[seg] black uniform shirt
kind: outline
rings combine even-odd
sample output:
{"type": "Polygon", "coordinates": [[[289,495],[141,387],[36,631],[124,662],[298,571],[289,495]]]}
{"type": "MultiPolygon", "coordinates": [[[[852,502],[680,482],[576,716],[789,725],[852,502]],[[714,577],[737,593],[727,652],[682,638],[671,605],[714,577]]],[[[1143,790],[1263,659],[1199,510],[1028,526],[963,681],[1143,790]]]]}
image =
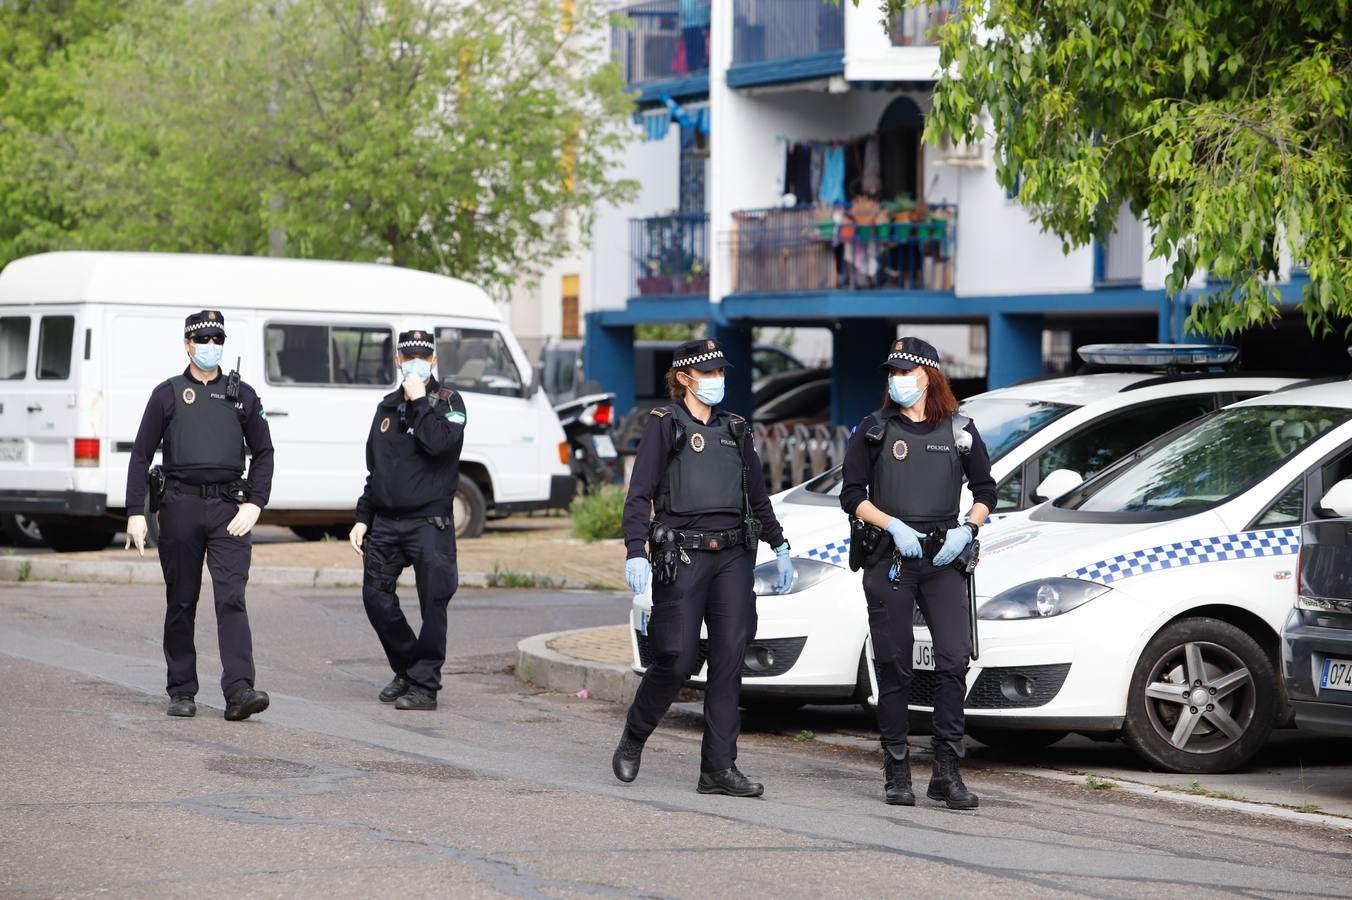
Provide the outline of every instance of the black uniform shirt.
{"type": "MultiPolygon", "coordinates": [[[[623,532],[628,558],[644,556],[654,502],[661,491],[663,478],[674,442],[675,415],[650,416],[641,437],[623,513],[623,532]]],[[[768,495],[760,462],[748,434],[742,445],[743,464],[751,512],[762,522],[762,538],[773,548],[784,542],[783,530],[774,514],[768,495]]],[[[742,525],[742,514],[727,512],[685,516],[667,513],[658,513],[662,523],[673,529],[713,532],[735,529],[742,525]]],[[[732,414],[715,407],[708,424],[712,426],[727,425],[732,414]]],[[[689,412],[682,401],[677,402],[689,412]]]]}
{"type": "Polygon", "coordinates": [[[401,517],[450,516],[452,498],[458,486],[460,453],[463,445],[466,410],[461,394],[452,391],[448,403],[440,401],[434,410],[431,402],[441,388],[434,378],[427,381],[427,395],[411,402],[406,402],[401,386],[386,396],[377,407],[366,445],[367,478],[364,491],[356,506],[356,520],[369,525],[376,514],[401,517]]]}
{"type": "MultiPolygon", "coordinates": [[[[852,516],[860,503],[869,498],[869,490],[882,445],[869,443],[864,436],[877,422],[873,414],[868,414],[852,434],[848,443],[843,468],[843,478],[840,501],[843,510],[852,516]]],[[[972,437],[972,447],[968,453],[960,456],[961,463],[974,503],[983,503],[991,510],[995,510],[997,499],[996,485],[991,473],[988,452],[974,422],[969,422],[964,428],[972,437]]],[[[904,430],[921,436],[933,429],[925,422],[914,422],[902,415],[898,409],[884,418],[897,418],[904,430]]]]}
{"type": "MultiPolygon", "coordinates": [[[[126,493],[127,512],[132,515],[141,514],[145,505],[147,472],[155,452],[159,449],[176,406],[175,392],[170,381],[166,380],[155,387],[145,409],[132,450],[128,470],[126,493]]],[[[241,381],[239,398],[235,404],[251,459],[246,477],[250,485],[249,502],[263,508],[268,502],[274,467],[273,448],[269,429],[258,395],[250,385],[241,381]]],[[[225,469],[189,469],[176,474],[175,478],[189,484],[225,483],[235,479],[236,472],[225,469]]],[[[204,384],[218,385],[225,376],[218,366],[216,377],[204,384]]],[[[183,375],[197,382],[189,366],[183,375]]]]}

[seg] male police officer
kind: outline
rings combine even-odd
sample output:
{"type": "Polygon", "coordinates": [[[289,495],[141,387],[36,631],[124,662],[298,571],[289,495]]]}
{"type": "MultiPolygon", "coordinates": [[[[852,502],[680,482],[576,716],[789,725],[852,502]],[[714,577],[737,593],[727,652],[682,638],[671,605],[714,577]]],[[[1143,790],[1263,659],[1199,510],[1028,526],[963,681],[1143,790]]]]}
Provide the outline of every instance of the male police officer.
{"type": "Polygon", "coordinates": [[[439,386],[431,374],[437,359],[431,331],[412,330],[399,334],[396,359],[403,381],[377,408],[366,446],[368,475],[349,541],[364,558],[363,602],[395,676],[379,693],[379,699],[403,710],[434,710],[447,641],[447,608],[458,582],[452,500],[457,488],[466,411],[459,393],[439,386]],[[395,589],[397,578],[408,564],[414,567],[422,621],[420,633],[415,636],[401,611],[395,589]]]}
{"type": "Polygon", "coordinates": [[[212,578],[227,721],[243,720],[268,708],[268,694],[254,689],[255,668],[244,593],[251,559],[251,531],[267,501],[273,472],[273,446],[257,393],[233,373],[226,379],[219,368],[226,336],[221,312],[205,309],[186,318],[184,348],[190,360],[187,370],[156,386],[145,409],[131,454],[126,492],[128,516],[126,549],[133,544],[143,556],[147,527],[146,516],[139,512],[146,505],[148,464],[163,441],[164,496],[160,503],[159,558],[166,584],[167,606],[163,640],[168,672],[169,716],[194,717],[197,683],[194,627],[204,555],[212,578]],[[244,480],[246,443],[253,460],[244,480]]]}

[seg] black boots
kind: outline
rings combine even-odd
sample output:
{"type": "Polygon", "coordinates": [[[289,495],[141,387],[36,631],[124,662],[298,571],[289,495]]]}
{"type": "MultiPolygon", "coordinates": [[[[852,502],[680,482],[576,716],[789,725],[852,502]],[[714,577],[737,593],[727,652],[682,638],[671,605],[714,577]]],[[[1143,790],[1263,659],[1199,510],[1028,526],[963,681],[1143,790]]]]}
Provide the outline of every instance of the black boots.
{"type": "Polygon", "coordinates": [[[890,805],[915,806],[915,796],[913,791],[909,753],[909,747],[896,748],[899,756],[890,748],[884,748],[885,802],[890,805]]]}
{"type": "Polygon", "coordinates": [[[755,798],[763,795],[763,785],[750,780],[734,766],[728,769],[713,773],[701,772],[696,792],[703,794],[720,794],[737,797],[755,798]]]}
{"type": "Polygon", "coordinates": [[[612,759],[612,768],[617,779],[626,784],[634,781],[639,771],[644,741],[632,738],[627,728],[623,732],[612,759]]]}
{"type": "Polygon", "coordinates": [[[404,675],[396,675],[379,693],[379,700],[384,703],[393,703],[406,693],[412,685],[404,675]]]}
{"type": "Polygon", "coordinates": [[[267,693],[250,688],[242,688],[231,697],[227,701],[224,717],[227,721],[240,721],[248,718],[267,709],[269,705],[269,697],[267,693]]]}
{"type": "Polygon", "coordinates": [[[428,711],[437,709],[437,700],[435,696],[428,694],[417,688],[410,686],[395,702],[395,708],[399,710],[413,710],[428,711]]]}
{"type": "Polygon", "coordinates": [[[189,695],[181,694],[172,696],[166,711],[168,716],[177,717],[195,717],[196,709],[194,698],[189,695]]]}
{"type": "Polygon", "coordinates": [[[978,808],[978,797],[968,790],[962,780],[959,768],[959,758],[952,746],[945,742],[935,744],[934,750],[934,772],[927,790],[927,795],[930,799],[945,803],[950,809],[969,810],[978,808]]]}

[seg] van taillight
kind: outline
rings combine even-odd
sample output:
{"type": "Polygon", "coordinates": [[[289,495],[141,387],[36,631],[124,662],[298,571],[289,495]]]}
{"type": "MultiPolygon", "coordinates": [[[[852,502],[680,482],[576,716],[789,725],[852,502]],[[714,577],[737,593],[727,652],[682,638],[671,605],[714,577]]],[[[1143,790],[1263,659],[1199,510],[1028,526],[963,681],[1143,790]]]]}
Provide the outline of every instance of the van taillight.
{"type": "Polygon", "coordinates": [[[100,440],[96,438],[74,438],[74,465],[79,466],[86,466],[95,467],[99,465],[100,455],[100,440]]]}

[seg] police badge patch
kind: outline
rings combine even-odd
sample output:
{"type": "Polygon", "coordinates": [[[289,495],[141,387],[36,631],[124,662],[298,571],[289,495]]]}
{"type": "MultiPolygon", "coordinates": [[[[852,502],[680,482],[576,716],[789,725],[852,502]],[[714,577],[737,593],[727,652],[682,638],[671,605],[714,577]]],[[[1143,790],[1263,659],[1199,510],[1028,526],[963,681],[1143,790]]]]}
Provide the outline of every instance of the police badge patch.
{"type": "Polygon", "coordinates": [[[904,460],[908,455],[909,451],[909,447],[904,439],[897,439],[892,446],[892,453],[895,459],[899,461],[904,460]]]}
{"type": "Polygon", "coordinates": [[[704,451],[706,444],[704,436],[700,433],[696,432],[690,437],[690,445],[693,450],[698,453],[704,451]]]}
{"type": "Polygon", "coordinates": [[[182,396],[183,401],[190,405],[194,403],[196,398],[195,391],[190,387],[183,389],[182,396]]]}
{"type": "Polygon", "coordinates": [[[380,432],[383,433],[387,432],[390,427],[391,423],[391,419],[387,415],[382,421],[380,425],[380,432]]]}

